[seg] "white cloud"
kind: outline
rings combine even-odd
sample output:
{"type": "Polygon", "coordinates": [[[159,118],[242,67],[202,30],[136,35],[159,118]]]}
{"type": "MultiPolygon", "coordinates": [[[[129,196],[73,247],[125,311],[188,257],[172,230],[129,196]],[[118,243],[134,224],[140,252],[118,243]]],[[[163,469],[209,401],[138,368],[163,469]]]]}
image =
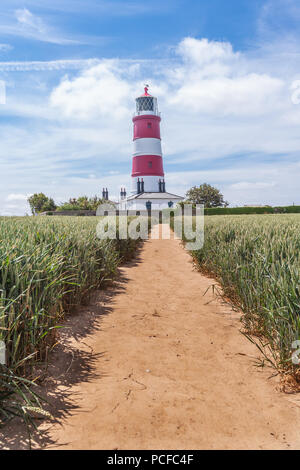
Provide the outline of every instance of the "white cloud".
{"type": "Polygon", "coordinates": [[[17,36],[55,44],[68,45],[80,44],[81,40],[70,39],[61,35],[55,28],[50,26],[40,17],[34,14],[26,8],[14,10],[14,17],[0,23],[0,33],[8,35],[17,36]]]}
{"type": "Polygon", "coordinates": [[[296,164],[281,162],[274,163],[264,163],[254,166],[248,163],[247,165],[239,164],[233,168],[225,169],[220,169],[213,164],[209,170],[200,170],[176,172],[169,173],[167,177],[167,191],[174,192],[180,194],[184,194],[190,187],[196,184],[207,182],[219,188],[229,202],[231,206],[242,206],[246,204],[250,204],[291,205],[293,202],[300,205],[299,195],[300,165],[296,164]],[[243,181],[246,175],[249,181],[243,181]]]}
{"type": "Polygon", "coordinates": [[[38,31],[40,33],[45,33],[47,28],[46,27],[43,21],[37,16],[32,14],[28,9],[24,8],[22,9],[18,9],[15,11],[15,15],[17,19],[17,20],[22,26],[23,27],[31,29],[34,31],[38,31]]]}
{"type": "MultiPolygon", "coordinates": [[[[128,16],[134,16],[143,15],[149,13],[153,14],[157,13],[161,14],[170,10],[174,6],[174,0],[164,0],[164,2],[157,0],[153,0],[150,2],[142,2],[139,0],[134,1],[122,0],[117,1],[105,0],[78,0],[52,0],[48,2],[45,0],[26,0],[26,5],[35,8],[40,7],[65,12],[73,14],[76,13],[84,13],[88,10],[91,14],[109,17],[128,16]]],[[[9,7],[20,4],[20,0],[2,0],[3,3],[7,3],[9,7]]]]}
{"type": "Polygon", "coordinates": [[[51,106],[57,108],[67,117],[82,119],[90,119],[99,115],[112,117],[118,119],[129,115],[130,111],[129,107],[131,94],[131,86],[128,80],[122,78],[122,74],[115,61],[104,61],[100,64],[85,71],[78,77],[74,79],[64,78],[60,84],[52,93],[50,99],[51,106]]]}
{"type": "Polygon", "coordinates": [[[229,186],[230,189],[238,190],[259,189],[271,188],[275,186],[276,186],[276,182],[250,182],[242,181],[244,182],[235,183],[229,186]]]}
{"type": "Polygon", "coordinates": [[[31,213],[29,205],[27,200],[30,194],[23,194],[13,193],[3,197],[0,196],[1,205],[0,208],[0,216],[19,215],[23,215],[27,213],[29,214],[31,213]]]}
{"type": "Polygon", "coordinates": [[[245,59],[241,53],[235,53],[230,43],[210,42],[206,39],[185,38],[177,47],[177,52],[183,60],[183,64],[168,75],[175,79],[176,87],[170,98],[170,103],[177,107],[188,108],[190,111],[222,115],[227,114],[245,116],[261,114],[274,109],[285,83],[276,77],[272,77],[265,73],[258,73],[254,70],[249,70],[245,59]]]}
{"type": "Polygon", "coordinates": [[[283,86],[283,81],[264,75],[259,75],[254,73],[241,77],[236,76],[231,78],[219,76],[200,80],[192,77],[182,86],[172,98],[171,103],[175,106],[179,106],[188,108],[192,111],[223,115],[229,114],[233,115],[245,116],[261,114],[274,109],[274,102],[279,94],[283,86]]]}
{"type": "Polygon", "coordinates": [[[14,194],[9,194],[6,199],[8,201],[27,201],[27,200],[30,195],[29,193],[28,195],[22,194],[16,194],[12,193],[14,194]]]}
{"type": "Polygon", "coordinates": [[[3,52],[7,52],[13,49],[13,46],[9,44],[3,43],[1,43],[0,46],[0,51],[3,52]]]}
{"type": "MultiPolygon", "coordinates": [[[[208,39],[204,38],[200,40],[192,37],[187,37],[180,42],[177,48],[177,53],[183,57],[185,62],[190,64],[194,67],[196,65],[202,68],[209,64],[213,64],[220,63],[218,64],[232,63],[240,57],[240,53],[234,53],[231,43],[223,42],[209,41],[208,39]]],[[[204,72],[200,70],[200,74],[204,72]]]]}
{"type": "Polygon", "coordinates": [[[91,67],[100,63],[101,63],[101,60],[96,58],[92,58],[90,59],[83,59],[75,60],[77,59],[64,60],[42,61],[12,61],[6,62],[4,61],[0,62],[0,71],[7,71],[5,72],[14,71],[52,71],[68,69],[70,70],[75,69],[73,70],[91,67]]]}

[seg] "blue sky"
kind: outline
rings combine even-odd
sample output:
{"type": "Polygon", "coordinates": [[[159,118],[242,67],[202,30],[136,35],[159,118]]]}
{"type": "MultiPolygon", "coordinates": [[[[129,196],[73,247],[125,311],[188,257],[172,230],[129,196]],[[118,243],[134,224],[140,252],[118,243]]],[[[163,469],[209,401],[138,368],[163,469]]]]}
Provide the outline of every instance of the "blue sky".
{"type": "Polygon", "coordinates": [[[110,195],[117,197],[120,186],[130,186],[132,123],[135,96],[140,93],[145,82],[150,83],[150,91],[158,97],[162,119],[162,139],[167,190],[183,195],[190,186],[207,182],[220,188],[231,205],[256,204],[299,204],[300,152],[300,92],[300,54],[299,37],[300,7],[295,0],[185,0],[143,1],[61,0],[0,0],[0,79],[6,84],[6,103],[0,105],[0,168],[1,172],[0,215],[23,214],[28,211],[26,197],[41,190],[59,202],[75,196],[100,194],[102,186],[109,187],[110,195]]]}

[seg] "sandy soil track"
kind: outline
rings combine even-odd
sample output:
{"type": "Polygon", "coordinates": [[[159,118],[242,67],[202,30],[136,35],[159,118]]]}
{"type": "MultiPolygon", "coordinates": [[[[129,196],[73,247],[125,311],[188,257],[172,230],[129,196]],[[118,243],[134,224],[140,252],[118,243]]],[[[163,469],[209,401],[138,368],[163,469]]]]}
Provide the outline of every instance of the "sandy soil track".
{"type": "MultiPolygon", "coordinates": [[[[276,389],[276,379],[268,379],[273,371],[259,368],[253,365],[259,351],[239,333],[239,315],[213,295],[212,288],[205,292],[215,281],[204,277],[194,269],[191,259],[178,240],[150,240],[145,243],[137,260],[130,265],[120,268],[120,281],[105,293],[97,293],[90,306],[82,308],[65,323],[68,327],[62,335],[63,347],[53,355],[50,369],[49,392],[58,422],[50,426],[43,424],[44,440],[36,442],[38,447],[68,449],[281,449],[300,448],[300,398],[296,395],[285,395],[276,389]]],[[[25,437],[12,428],[3,447],[10,448],[22,448],[25,437]]]]}

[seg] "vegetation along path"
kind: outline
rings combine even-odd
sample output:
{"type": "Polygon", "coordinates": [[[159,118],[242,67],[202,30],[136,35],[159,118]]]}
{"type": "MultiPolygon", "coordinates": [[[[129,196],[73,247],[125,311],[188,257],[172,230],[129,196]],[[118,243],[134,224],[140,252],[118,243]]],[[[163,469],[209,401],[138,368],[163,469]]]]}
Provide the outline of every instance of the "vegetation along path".
{"type": "Polygon", "coordinates": [[[179,240],[152,240],[145,242],[136,261],[120,269],[120,279],[109,291],[97,293],[91,305],[79,309],[75,316],[70,316],[61,335],[63,347],[51,361],[49,385],[52,403],[56,408],[57,422],[40,426],[47,436],[45,448],[74,449],[247,449],[283,449],[300,448],[300,399],[295,395],[288,395],[279,391],[276,378],[269,378],[274,371],[254,365],[258,350],[240,332],[239,314],[215,296],[211,287],[215,281],[202,276],[194,267],[190,256],[184,249],[179,240]]]}

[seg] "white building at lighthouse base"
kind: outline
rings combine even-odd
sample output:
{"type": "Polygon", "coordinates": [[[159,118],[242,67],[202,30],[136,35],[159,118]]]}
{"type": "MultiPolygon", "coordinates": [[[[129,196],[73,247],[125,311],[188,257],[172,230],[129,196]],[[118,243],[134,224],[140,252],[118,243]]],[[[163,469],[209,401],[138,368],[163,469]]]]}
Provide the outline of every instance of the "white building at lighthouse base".
{"type": "Polygon", "coordinates": [[[158,110],[157,99],[148,93],[148,85],[145,85],[144,94],[136,98],[136,112],[132,118],[133,124],[133,150],[131,180],[132,185],[131,190],[131,195],[127,197],[126,190],[121,187],[120,198],[118,205],[118,210],[149,211],[160,211],[166,209],[176,208],[177,204],[185,198],[166,192],[166,185],[164,177],[162,151],[160,129],[161,116],[158,110]]]}
{"type": "Polygon", "coordinates": [[[150,209],[154,211],[166,209],[170,209],[175,208],[178,203],[184,199],[183,197],[179,196],[166,192],[142,192],[144,193],[135,194],[119,201],[118,206],[118,210],[128,210],[145,211],[150,209]]]}

